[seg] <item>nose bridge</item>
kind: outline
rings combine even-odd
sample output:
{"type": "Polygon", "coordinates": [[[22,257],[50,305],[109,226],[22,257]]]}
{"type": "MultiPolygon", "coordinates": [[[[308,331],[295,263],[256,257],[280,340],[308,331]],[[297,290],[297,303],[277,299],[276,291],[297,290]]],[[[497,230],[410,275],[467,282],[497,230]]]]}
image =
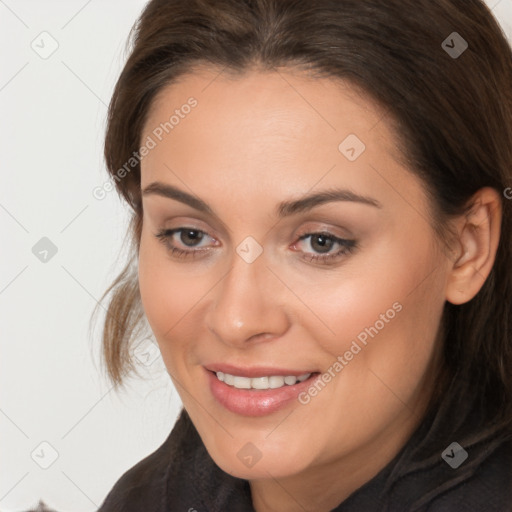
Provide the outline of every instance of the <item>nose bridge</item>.
{"type": "Polygon", "coordinates": [[[244,344],[248,339],[261,335],[281,335],[287,328],[286,312],[277,303],[278,294],[276,289],[279,285],[278,280],[267,267],[267,263],[262,253],[251,261],[243,251],[248,248],[242,242],[237,249],[237,253],[233,255],[231,268],[216,288],[215,297],[208,312],[207,319],[208,326],[222,341],[232,344],[244,344]]]}

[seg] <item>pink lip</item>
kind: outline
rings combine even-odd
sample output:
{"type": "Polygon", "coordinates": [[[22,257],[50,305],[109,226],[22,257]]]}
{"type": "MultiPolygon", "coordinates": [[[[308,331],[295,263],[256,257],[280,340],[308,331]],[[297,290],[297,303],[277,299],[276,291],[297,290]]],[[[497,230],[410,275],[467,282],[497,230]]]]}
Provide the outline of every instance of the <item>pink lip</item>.
{"type": "Polygon", "coordinates": [[[256,366],[243,368],[234,366],[229,364],[219,363],[213,363],[204,366],[206,369],[214,372],[222,372],[237,376],[253,378],[255,377],[270,376],[294,376],[298,377],[308,373],[315,373],[317,370],[306,370],[288,369],[272,367],[256,366]]]}
{"type": "MultiPolygon", "coordinates": [[[[205,369],[209,383],[210,390],[215,399],[228,410],[234,413],[245,416],[254,417],[263,416],[277,411],[297,401],[299,394],[307,389],[320,374],[316,373],[312,375],[304,381],[290,386],[285,384],[283,387],[276,389],[260,390],[250,389],[238,389],[223,382],[219,381],[214,372],[205,369]]],[[[288,371],[281,373],[272,368],[272,373],[258,373],[253,376],[284,375],[293,375],[295,372],[287,373],[288,371]]],[[[242,376],[249,376],[234,372],[231,374],[242,376]]]]}

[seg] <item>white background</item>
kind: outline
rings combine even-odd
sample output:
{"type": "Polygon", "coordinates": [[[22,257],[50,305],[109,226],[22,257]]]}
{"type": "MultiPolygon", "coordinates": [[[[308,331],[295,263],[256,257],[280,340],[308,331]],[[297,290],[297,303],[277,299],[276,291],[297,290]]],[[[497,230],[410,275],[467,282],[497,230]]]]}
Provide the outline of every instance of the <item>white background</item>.
{"type": "MultiPolygon", "coordinates": [[[[159,357],[151,366],[141,366],[143,380],[133,380],[126,393],[115,394],[99,371],[100,318],[96,330],[89,334],[88,327],[92,309],[125,261],[119,255],[126,227],[127,211],[113,191],[101,201],[94,198],[91,190],[107,181],[102,155],[106,108],[116,79],[126,57],[124,46],[130,29],[146,0],[0,0],[0,232],[0,512],[22,511],[35,506],[40,498],[59,511],[95,511],[120,475],[158,447],[169,434],[182,404],[159,357]],[[45,30],[58,42],[58,48],[47,60],[40,57],[30,45],[45,30]],[[59,251],[45,263],[36,258],[31,249],[43,236],[49,238],[59,251]],[[59,456],[46,470],[39,466],[52,462],[53,449],[59,456]]],[[[488,0],[509,37],[512,41],[512,0],[488,0]]],[[[44,47],[51,50],[50,36],[46,36],[44,47]]]]}

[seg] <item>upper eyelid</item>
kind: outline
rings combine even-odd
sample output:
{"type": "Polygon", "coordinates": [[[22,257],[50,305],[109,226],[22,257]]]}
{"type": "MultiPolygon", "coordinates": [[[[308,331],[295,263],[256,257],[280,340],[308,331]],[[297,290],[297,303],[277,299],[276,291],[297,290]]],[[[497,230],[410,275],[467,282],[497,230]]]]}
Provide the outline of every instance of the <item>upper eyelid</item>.
{"type": "MultiPolygon", "coordinates": [[[[342,241],[348,241],[355,242],[354,238],[341,236],[337,235],[326,229],[310,230],[305,230],[302,234],[296,236],[296,240],[292,243],[296,244],[315,235],[323,235],[332,238],[334,242],[339,244],[342,241]]],[[[211,235],[206,231],[202,229],[191,226],[178,226],[180,227],[164,229],[158,232],[160,234],[168,233],[169,238],[181,232],[188,230],[201,232],[204,235],[217,242],[217,238],[211,235]]],[[[193,246],[188,248],[191,253],[195,250],[193,246]]],[[[196,249],[200,251],[204,249],[196,249]]]]}
{"type": "Polygon", "coordinates": [[[206,231],[202,229],[190,226],[181,226],[183,227],[169,228],[163,229],[157,232],[157,235],[167,234],[168,237],[173,237],[177,234],[188,230],[191,231],[197,231],[205,235],[213,240],[217,241],[217,238],[213,236],[206,231]]]}
{"type": "MultiPolygon", "coordinates": [[[[307,219],[308,224],[310,222],[325,224],[338,223],[333,219],[329,220],[330,214],[321,211],[324,208],[331,208],[337,205],[345,203],[368,206],[372,201],[368,201],[367,203],[348,200],[329,200],[312,206],[304,211],[300,210],[288,213],[278,220],[266,233],[272,232],[277,224],[301,222],[304,220],[301,216],[308,216],[323,217],[327,220],[314,219],[314,218],[307,219]]],[[[185,213],[181,215],[173,216],[173,219],[177,217],[189,217],[195,219],[191,222],[198,222],[210,226],[220,236],[227,236],[229,237],[233,235],[233,230],[219,217],[213,212],[205,211],[189,206],[195,209],[194,213],[185,213]]],[[[163,196],[156,193],[149,193],[149,195],[143,195],[143,201],[147,201],[149,206],[154,198],[162,198],[163,196]]],[[[379,211],[383,206],[375,200],[374,210],[379,211]]],[[[353,236],[350,234],[344,235],[334,235],[341,238],[353,236]]],[[[211,229],[205,230],[201,228],[196,228],[209,233],[211,229]]],[[[152,210],[152,206],[150,206],[143,211],[152,210]]],[[[177,201],[180,204],[188,204],[177,201]]],[[[323,195],[329,195],[329,190],[328,193],[323,195]]]]}
{"type": "MultiPolygon", "coordinates": [[[[329,219],[311,219],[301,223],[308,227],[297,229],[293,229],[294,233],[301,232],[301,234],[295,236],[301,236],[306,233],[311,234],[317,234],[325,232],[332,236],[345,239],[351,239],[355,237],[346,227],[332,226],[340,221],[329,219]],[[316,225],[313,227],[309,227],[312,224],[316,225]]],[[[162,228],[166,230],[189,229],[193,229],[204,232],[213,238],[218,239],[226,235],[229,237],[232,233],[231,228],[226,231],[222,226],[220,230],[214,226],[209,222],[199,218],[195,218],[189,221],[184,219],[178,220],[175,227],[162,228]]],[[[275,230],[275,225],[265,232],[267,234],[275,230]]],[[[171,220],[175,221],[181,217],[187,218],[187,215],[181,215],[171,220]]],[[[288,227],[283,229],[288,231],[288,227]]]]}

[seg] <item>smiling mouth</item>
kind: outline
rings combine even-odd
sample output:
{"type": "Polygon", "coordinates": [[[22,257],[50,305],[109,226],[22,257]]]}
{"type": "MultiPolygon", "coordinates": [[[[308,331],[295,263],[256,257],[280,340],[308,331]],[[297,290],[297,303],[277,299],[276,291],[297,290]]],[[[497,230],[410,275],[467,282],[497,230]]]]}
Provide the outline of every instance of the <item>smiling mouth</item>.
{"type": "Polygon", "coordinates": [[[257,377],[246,377],[238,376],[219,371],[217,372],[212,372],[218,380],[233,388],[251,390],[265,390],[278,389],[287,386],[291,386],[304,381],[318,374],[318,372],[306,373],[299,376],[283,376],[277,375],[257,377]]]}
{"type": "Polygon", "coordinates": [[[320,377],[320,372],[304,372],[304,368],[297,370],[265,367],[239,368],[227,364],[219,365],[210,369],[205,368],[209,382],[209,389],[214,399],[224,408],[233,413],[248,417],[259,417],[274,413],[286,407],[290,407],[297,404],[297,397],[309,387],[313,385],[314,381],[320,377]],[[235,375],[241,373],[246,375],[235,375]]]}

